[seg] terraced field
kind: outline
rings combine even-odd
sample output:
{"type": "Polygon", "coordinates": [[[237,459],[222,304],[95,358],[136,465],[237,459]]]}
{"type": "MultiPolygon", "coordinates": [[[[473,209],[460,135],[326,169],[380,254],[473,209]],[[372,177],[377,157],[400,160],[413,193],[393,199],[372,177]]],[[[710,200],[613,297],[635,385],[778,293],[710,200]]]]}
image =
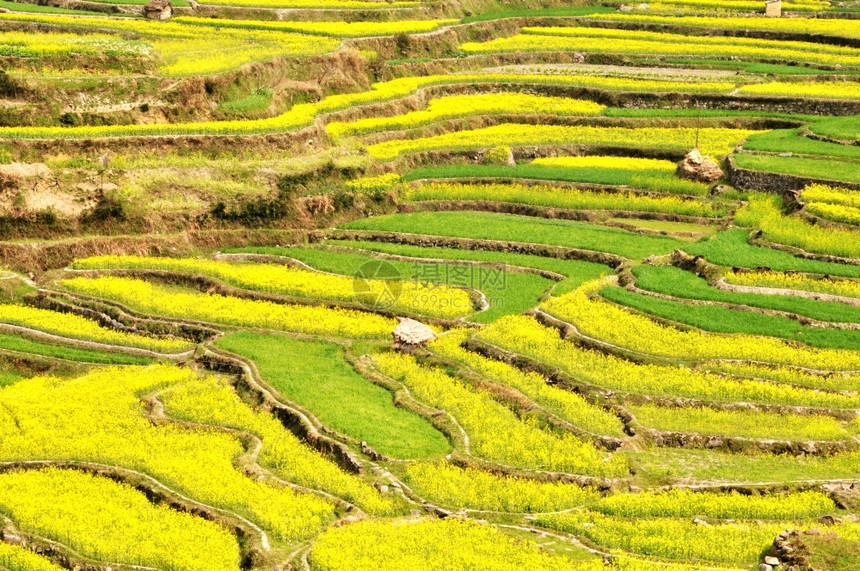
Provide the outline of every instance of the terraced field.
{"type": "Polygon", "coordinates": [[[767,17],[763,0],[662,0],[648,4],[407,0],[173,0],[171,7],[145,0],[0,0],[0,571],[77,569],[198,571],[289,570],[852,571],[860,567],[860,4],[855,1],[784,0],[780,17],[767,17]]]}

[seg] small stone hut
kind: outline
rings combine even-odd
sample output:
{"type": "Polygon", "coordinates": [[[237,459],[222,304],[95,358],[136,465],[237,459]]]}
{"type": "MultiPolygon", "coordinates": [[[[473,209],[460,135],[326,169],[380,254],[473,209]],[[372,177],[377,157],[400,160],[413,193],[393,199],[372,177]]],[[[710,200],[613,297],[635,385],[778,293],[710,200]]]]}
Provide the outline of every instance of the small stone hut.
{"type": "Polygon", "coordinates": [[[781,0],[766,0],[765,13],[766,17],[781,17],[782,6],[781,5],[781,0]]]}
{"type": "Polygon", "coordinates": [[[393,330],[393,349],[407,353],[412,353],[415,349],[428,343],[436,339],[436,333],[428,326],[418,321],[408,318],[399,318],[400,324],[393,330]]]}
{"type": "Polygon", "coordinates": [[[169,0],[150,0],[144,7],[144,13],[147,18],[160,21],[165,21],[171,19],[173,12],[172,6],[169,0]]]}

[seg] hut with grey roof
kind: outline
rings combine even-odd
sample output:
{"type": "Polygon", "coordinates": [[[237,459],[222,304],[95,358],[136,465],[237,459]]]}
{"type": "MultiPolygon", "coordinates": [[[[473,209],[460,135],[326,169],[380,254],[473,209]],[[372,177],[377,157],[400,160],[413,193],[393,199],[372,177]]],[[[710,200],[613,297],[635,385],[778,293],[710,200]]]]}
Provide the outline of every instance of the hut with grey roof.
{"type": "Polygon", "coordinates": [[[420,322],[410,318],[399,318],[400,322],[393,332],[393,346],[395,350],[407,353],[412,353],[417,347],[424,346],[437,338],[436,333],[428,326],[420,322]]]}

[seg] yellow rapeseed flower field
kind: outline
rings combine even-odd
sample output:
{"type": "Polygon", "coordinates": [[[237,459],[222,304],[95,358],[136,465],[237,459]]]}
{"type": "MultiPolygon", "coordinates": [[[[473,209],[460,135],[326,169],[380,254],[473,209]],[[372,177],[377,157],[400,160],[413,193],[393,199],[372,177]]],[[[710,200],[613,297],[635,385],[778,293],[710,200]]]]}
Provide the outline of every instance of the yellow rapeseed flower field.
{"type": "MultiPolygon", "coordinates": [[[[716,16],[712,17],[706,16],[663,16],[647,14],[631,14],[614,13],[595,16],[590,19],[604,21],[637,22],[661,24],[668,24],[673,26],[710,29],[753,30],[793,33],[826,35],[831,36],[860,38],[860,32],[855,21],[849,19],[827,18],[761,18],[716,16]]],[[[756,9],[761,8],[757,4],[756,9]]]]}
{"type": "Polygon", "coordinates": [[[322,571],[345,571],[353,569],[373,569],[377,571],[415,571],[433,569],[480,569],[486,571],[505,571],[511,569],[534,571],[598,571],[605,568],[600,560],[572,566],[569,559],[558,555],[551,555],[534,544],[512,538],[493,526],[453,518],[442,520],[423,519],[416,521],[364,521],[328,530],[314,543],[310,557],[312,568],[322,571]]]}
{"type": "Polygon", "coordinates": [[[670,173],[674,173],[677,168],[676,163],[668,160],[628,157],[587,155],[585,156],[574,156],[546,157],[534,159],[530,164],[549,166],[577,168],[604,168],[630,170],[655,171],[662,171],[670,173]]]}
{"type": "Polygon", "coordinates": [[[473,453],[489,460],[523,468],[601,476],[623,476],[628,472],[626,463],[622,457],[609,458],[592,444],[569,434],[561,435],[543,429],[534,421],[519,418],[509,409],[495,401],[489,393],[474,388],[439,369],[422,366],[411,357],[391,353],[374,356],[374,363],[381,372],[404,383],[416,397],[434,407],[446,410],[458,420],[469,436],[473,453]]]}
{"type": "Polygon", "coordinates": [[[394,509],[393,501],[383,497],[373,488],[359,479],[342,471],[336,464],[324,458],[284,428],[280,421],[264,411],[253,410],[242,401],[234,389],[224,382],[211,377],[203,377],[172,388],[164,393],[163,401],[169,415],[199,423],[248,431],[260,437],[263,445],[260,455],[260,461],[262,465],[275,471],[278,476],[288,481],[315,489],[320,489],[354,503],[371,513],[385,515],[394,509]]]}
{"type": "Polygon", "coordinates": [[[737,211],[735,221],[738,225],[757,228],[763,231],[766,240],[799,248],[806,251],[852,258],[860,258],[860,233],[853,229],[829,228],[811,224],[800,218],[783,214],[779,197],[761,194],[756,194],[749,197],[748,203],[737,211]]]}
{"type": "Polygon", "coordinates": [[[649,196],[632,193],[590,191],[567,187],[556,187],[548,185],[496,184],[463,184],[442,182],[407,187],[402,196],[409,200],[465,200],[510,202],[560,208],[591,210],[621,210],[647,212],[659,212],[702,217],[720,217],[723,212],[714,208],[713,204],[696,200],[686,200],[673,196],[649,196]]]}
{"type": "Polygon", "coordinates": [[[731,284],[769,288],[796,290],[856,298],[860,298],[860,281],[847,279],[827,279],[799,274],[788,274],[776,272],[746,272],[738,273],[730,272],[724,276],[724,280],[731,284]]]}
{"type": "MultiPolygon", "coordinates": [[[[501,319],[477,333],[479,339],[561,370],[575,380],[599,387],[639,394],[680,397],[719,402],[752,402],[799,405],[852,409],[860,405],[860,398],[855,394],[834,394],[763,381],[741,379],[706,373],[687,367],[638,363],[596,351],[583,349],[571,342],[562,339],[555,330],[540,325],[535,319],[524,316],[509,316],[501,319]]],[[[637,326],[652,348],[664,347],[678,358],[689,358],[696,355],[692,352],[685,352],[691,345],[687,338],[676,339],[670,330],[662,338],[659,324],[639,322],[640,316],[628,314],[633,320],[615,320],[616,331],[637,332],[637,326]]],[[[608,315],[617,315],[614,311],[607,313],[601,305],[583,305],[582,312],[591,309],[590,318],[601,321],[608,315]]],[[[639,336],[632,336],[627,345],[646,346],[639,336]]],[[[570,320],[587,333],[591,330],[590,323],[570,320]]],[[[594,301],[594,304],[604,304],[612,310],[624,311],[601,301],[594,301]]],[[[804,362],[802,353],[790,362],[804,362]]],[[[834,354],[826,357],[837,360],[839,351],[834,354]]],[[[560,311],[570,317],[572,312],[560,311]]],[[[700,339],[704,345],[708,339],[700,339]]],[[[724,348],[714,343],[717,349],[724,348]]],[[[844,366],[851,367],[851,361],[844,366]]],[[[749,338],[750,342],[758,338],[749,338]]]]}
{"type": "Polygon", "coordinates": [[[64,569],[51,562],[50,560],[31,551],[25,547],[0,542],[0,567],[13,571],[61,571],[64,569]]]}
{"type": "Polygon", "coordinates": [[[158,338],[118,331],[100,326],[98,322],[80,316],[31,307],[6,304],[0,304],[0,323],[12,325],[44,332],[63,337],[111,345],[140,348],[163,353],[177,353],[190,350],[194,345],[190,342],[179,339],[158,338]]]}
{"type": "MultiPolygon", "coordinates": [[[[435,136],[412,139],[397,139],[374,144],[367,148],[372,157],[382,160],[391,160],[402,154],[440,150],[452,150],[488,148],[498,141],[505,141],[512,146],[569,145],[610,146],[627,148],[642,147],[661,149],[688,150],[694,146],[696,139],[696,128],[671,128],[649,127],[632,128],[612,127],[512,124],[502,124],[496,126],[472,130],[451,132],[435,136]]],[[[715,156],[724,155],[732,151],[737,144],[758,131],[741,129],[703,128],[698,131],[699,148],[703,153],[715,156]]]]}
{"type": "Polygon", "coordinates": [[[358,135],[379,131],[416,128],[440,120],[469,116],[488,115],[538,114],[557,115],[578,115],[587,116],[596,115],[604,110],[605,106],[589,101],[558,97],[539,96],[519,93],[499,93],[493,94],[450,96],[431,100],[426,109],[392,117],[370,118],[347,122],[332,122],[325,127],[331,136],[358,135]]]}
{"type": "Polygon", "coordinates": [[[524,27],[519,35],[496,39],[481,43],[472,42],[461,44],[460,49],[467,53],[487,53],[521,51],[581,51],[599,53],[618,53],[643,55],[694,56],[715,57],[724,56],[804,62],[831,65],[860,65],[860,58],[852,48],[833,46],[818,43],[727,37],[705,37],[657,32],[580,27],[524,27]]]}
{"type": "Polygon", "coordinates": [[[221,5],[257,8],[292,9],[301,9],[322,10],[326,9],[341,10],[359,10],[368,11],[415,7],[421,4],[417,1],[407,1],[397,0],[393,1],[371,0],[203,0],[200,4],[217,6],[221,5]]]}
{"type": "MultiPolygon", "coordinates": [[[[238,287],[283,295],[348,302],[372,303],[382,298],[393,285],[381,280],[368,279],[361,282],[361,290],[357,292],[353,277],[318,272],[282,265],[244,262],[238,263],[200,259],[155,257],[115,256],[102,256],[75,260],[73,267],[79,269],[143,269],[166,270],[194,275],[210,276],[238,287]]],[[[443,285],[428,285],[415,281],[397,280],[397,298],[392,300],[388,308],[394,311],[415,312],[436,317],[456,319],[473,313],[471,298],[466,290],[443,285]],[[433,295],[439,303],[424,303],[433,295]]]]}
{"type": "Polygon", "coordinates": [[[835,204],[853,207],[860,208],[860,194],[856,190],[852,190],[847,188],[835,187],[819,184],[810,184],[803,189],[802,194],[802,199],[806,202],[817,202],[835,204]]]}
{"type": "Polygon", "coordinates": [[[103,562],[114,562],[186,571],[237,571],[240,567],[240,554],[237,539],[231,532],[217,524],[187,513],[178,512],[165,505],[153,506],[143,493],[128,485],[76,471],[49,469],[0,474],[0,509],[26,531],[61,542],[84,555],[103,562]]]}
{"type": "Polygon", "coordinates": [[[462,468],[446,463],[417,462],[406,465],[406,481],[412,489],[435,502],[448,506],[462,506],[477,510],[519,513],[534,513],[559,511],[594,502],[599,497],[594,490],[581,487],[577,484],[546,482],[502,476],[472,468],[462,468]]]}
{"type": "Polygon", "coordinates": [[[314,334],[361,338],[388,338],[396,325],[396,320],[360,311],[309,305],[294,305],[245,299],[195,292],[177,292],[163,286],[136,279],[109,277],[102,277],[94,279],[78,278],[61,281],[63,287],[79,293],[112,299],[141,311],[170,317],[199,320],[208,322],[314,334]]]}
{"type": "Polygon", "coordinates": [[[388,36],[399,34],[410,34],[431,32],[443,26],[458,23],[453,19],[429,20],[402,20],[383,22],[366,21],[352,22],[335,21],[331,22],[273,21],[267,20],[235,20],[189,17],[177,17],[173,21],[185,24],[206,26],[220,28],[235,28],[249,30],[271,30],[301,33],[341,38],[388,36]]]}
{"type": "Polygon", "coordinates": [[[430,345],[433,353],[464,364],[489,379],[514,388],[560,416],[574,425],[595,434],[604,434],[619,437],[624,435],[623,426],[619,418],[612,413],[590,404],[580,395],[548,384],[542,376],[532,372],[524,372],[508,364],[492,360],[462,348],[461,344],[470,336],[469,332],[464,330],[451,330],[430,345]]]}
{"type": "MultiPolygon", "coordinates": [[[[439,85],[479,84],[554,85],[625,91],[706,93],[729,93],[736,85],[729,82],[692,82],[651,80],[585,75],[570,75],[558,76],[531,74],[477,74],[473,73],[400,78],[374,84],[365,92],[332,95],[317,103],[303,103],[295,105],[288,111],[276,117],[243,121],[207,121],[192,123],[179,123],[59,127],[0,127],[0,138],[77,138],[131,136],[161,136],[191,134],[226,135],[263,133],[288,131],[309,125],[319,115],[351,107],[376,103],[409,96],[422,88],[439,85]]],[[[211,65],[216,65],[231,52],[227,51],[211,58],[211,65]]],[[[183,41],[177,40],[171,49],[182,50],[183,41]]],[[[201,33],[207,32],[199,27],[187,26],[201,33]]],[[[0,14],[0,20],[10,14],[0,14]]],[[[251,45],[248,49],[252,53],[255,48],[251,45]]],[[[320,41],[333,41],[321,37],[320,41]]],[[[207,38],[211,38],[212,33],[206,33],[207,38]]],[[[308,40],[307,36],[296,36],[308,40]]]]}
{"type": "MultiPolygon", "coordinates": [[[[72,379],[40,377],[24,380],[0,390],[0,461],[44,460],[92,462],[116,466],[144,473],[193,500],[244,515],[279,539],[307,538],[319,532],[334,516],[334,505],[316,495],[295,492],[289,488],[251,479],[234,465],[234,460],[245,451],[238,437],[223,431],[192,430],[172,424],[156,424],[145,416],[141,396],[196,381],[197,375],[191,371],[172,366],[159,365],[147,367],[103,368],[72,379]]],[[[297,457],[293,470],[312,469],[322,460],[309,461],[304,457],[316,455],[294,438],[291,453],[297,457]]]]}
{"type": "MultiPolygon", "coordinates": [[[[135,52],[142,56],[158,55],[160,59],[159,71],[165,75],[179,76],[205,74],[225,71],[255,61],[270,59],[277,56],[320,54],[336,50],[339,44],[337,39],[273,30],[247,30],[221,27],[215,35],[211,29],[178,21],[154,23],[146,20],[129,18],[81,17],[58,15],[8,13],[0,15],[0,21],[30,22],[85,31],[96,30],[114,35],[92,37],[83,32],[76,41],[66,32],[54,39],[55,33],[30,34],[23,41],[27,49],[39,51],[43,45],[48,48],[62,42],[70,46],[78,46],[77,51],[108,51],[115,49],[120,53],[135,52]],[[127,43],[122,36],[129,33],[139,36],[139,40],[127,43]]],[[[0,48],[4,45],[3,35],[0,35],[0,48]]]]}
{"type": "Polygon", "coordinates": [[[794,82],[783,82],[775,81],[773,82],[744,85],[737,90],[740,94],[811,98],[842,99],[860,99],[860,92],[857,88],[856,82],[850,81],[794,82]]]}
{"type": "Polygon", "coordinates": [[[735,491],[727,493],[701,492],[682,489],[672,489],[667,491],[648,491],[636,494],[632,493],[608,495],[599,499],[591,508],[607,515],[632,518],[641,517],[693,517],[700,516],[718,519],[763,520],[797,520],[818,517],[835,509],[834,501],[820,491],[810,490],[796,493],[762,496],[742,495],[735,491]]]}
{"type": "Polygon", "coordinates": [[[806,366],[821,369],[843,370],[860,368],[860,353],[846,350],[820,349],[794,345],[777,339],[743,334],[721,335],[692,330],[687,331],[660,324],[645,317],[591,296],[608,283],[598,280],[586,284],[571,293],[545,302],[543,306],[547,311],[573,324],[584,334],[618,346],[650,354],[686,360],[693,359],[740,359],[782,364],[802,363],[806,366]]]}

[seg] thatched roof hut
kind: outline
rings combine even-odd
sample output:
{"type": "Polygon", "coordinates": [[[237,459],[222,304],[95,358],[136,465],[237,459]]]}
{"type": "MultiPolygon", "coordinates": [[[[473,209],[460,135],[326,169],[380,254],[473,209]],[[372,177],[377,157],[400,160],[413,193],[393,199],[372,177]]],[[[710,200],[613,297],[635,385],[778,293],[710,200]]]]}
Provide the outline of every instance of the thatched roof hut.
{"type": "Polygon", "coordinates": [[[400,322],[392,333],[395,349],[411,353],[416,348],[424,345],[436,339],[437,335],[430,327],[418,321],[408,318],[399,318],[400,322]]]}

